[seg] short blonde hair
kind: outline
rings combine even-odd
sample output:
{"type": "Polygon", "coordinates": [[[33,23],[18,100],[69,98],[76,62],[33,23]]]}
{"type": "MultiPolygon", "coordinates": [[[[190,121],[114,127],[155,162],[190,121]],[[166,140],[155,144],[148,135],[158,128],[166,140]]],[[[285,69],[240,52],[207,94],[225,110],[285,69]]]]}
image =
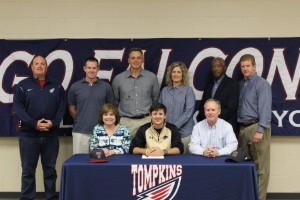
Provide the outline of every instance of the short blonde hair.
{"type": "Polygon", "coordinates": [[[168,86],[172,86],[173,85],[172,80],[172,71],[175,67],[179,67],[181,69],[182,73],[182,85],[186,86],[189,85],[189,80],[188,71],[186,66],[183,62],[179,61],[175,61],[177,62],[174,62],[170,65],[168,67],[166,77],[166,83],[168,86]]]}
{"type": "Polygon", "coordinates": [[[205,109],[205,108],[208,102],[215,102],[216,103],[219,110],[221,111],[221,104],[219,100],[214,99],[210,98],[212,99],[207,99],[204,104],[204,111],[205,109]]]}

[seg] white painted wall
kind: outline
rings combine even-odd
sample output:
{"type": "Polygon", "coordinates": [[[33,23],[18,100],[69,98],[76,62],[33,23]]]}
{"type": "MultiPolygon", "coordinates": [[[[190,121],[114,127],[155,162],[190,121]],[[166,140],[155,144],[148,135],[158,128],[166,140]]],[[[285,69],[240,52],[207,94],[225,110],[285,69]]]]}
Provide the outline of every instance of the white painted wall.
{"type": "MultiPolygon", "coordinates": [[[[255,0],[251,1],[237,0],[107,0],[0,0],[0,39],[30,39],[53,38],[173,38],[199,38],[210,37],[214,38],[235,37],[300,37],[299,14],[300,0],[255,0]]],[[[273,136],[271,142],[271,177],[268,192],[283,192],[300,193],[300,162],[298,158],[300,154],[300,137],[278,137],[273,136]]],[[[21,170],[19,155],[18,138],[0,138],[0,192],[20,192],[21,170]]],[[[60,137],[60,151],[57,166],[59,178],[56,184],[59,190],[61,163],[72,154],[72,142],[71,137],[60,137]]],[[[43,191],[43,186],[41,166],[39,165],[37,172],[37,191],[43,191]]]]}

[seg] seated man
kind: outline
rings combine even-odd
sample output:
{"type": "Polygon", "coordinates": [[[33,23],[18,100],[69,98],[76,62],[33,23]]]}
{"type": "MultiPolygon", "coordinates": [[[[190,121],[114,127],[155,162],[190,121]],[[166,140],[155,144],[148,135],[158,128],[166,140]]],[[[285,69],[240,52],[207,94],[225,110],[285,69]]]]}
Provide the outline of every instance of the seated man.
{"type": "Polygon", "coordinates": [[[182,154],[184,150],[179,131],[175,125],[165,122],[166,116],[166,107],[160,103],[155,103],[150,108],[150,112],[151,122],[143,125],[137,131],[136,135],[132,141],[129,152],[135,154],[142,154],[148,156],[158,156],[178,154],[182,154]]]}
{"type": "Polygon", "coordinates": [[[229,123],[222,119],[217,117],[221,114],[221,106],[219,101],[214,99],[208,99],[204,105],[204,110],[206,118],[195,125],[193,129],[191,140],[189,144],[189,149],[191,154],[200,155],[207,157],[216,157],[224,155],[229,155],[233,151],[237,149],[238,143],[232,127],[229,123]]]}

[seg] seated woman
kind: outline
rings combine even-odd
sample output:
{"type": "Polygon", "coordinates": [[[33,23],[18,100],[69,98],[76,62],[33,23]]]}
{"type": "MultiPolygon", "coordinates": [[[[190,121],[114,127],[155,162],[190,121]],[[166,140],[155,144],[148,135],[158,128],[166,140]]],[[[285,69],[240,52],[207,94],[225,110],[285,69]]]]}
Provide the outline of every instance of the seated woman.
{"type": "Polygon", "coordinates": [[[118,109],[115,105],[111,104],[104,104],[100,112],[99,117],[99,124],[94,127],[90,142],[90,150],[97,148],[101,148],[107,156],[111,156],[117,154],[124,154],[128,153],[129,148],[130,144],[130,136],[129,129],[124,125],[119,125],[120,119],[118,109]]]}
{"type": "Polygon", "coordinates": [[[181,140],[180,133],[175,125],[165,122],[166,116],[166,108],[162,103],[157,103],[150,106],[150,111],[151,123],[145,124],[138,129],[136,135],[132,141],[129,152],[135,154],[142,154],[148,156],[158,156],[178,154],[182,154],[184,150],[183,142],[182,144],[181,140]]]}

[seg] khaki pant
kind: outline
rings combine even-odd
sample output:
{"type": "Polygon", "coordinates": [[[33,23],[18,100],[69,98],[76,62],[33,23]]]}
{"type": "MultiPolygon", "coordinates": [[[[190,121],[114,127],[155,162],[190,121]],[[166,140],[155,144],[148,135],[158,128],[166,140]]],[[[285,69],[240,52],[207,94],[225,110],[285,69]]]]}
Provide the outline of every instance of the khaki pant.
{"type": "Polygon", "coordinates": [[[183,138],[181,138],[181,140],[184,145],[184,154],[190,154],[189,149],[188,143],[189,144],[191,140],[191,135],[188,136],[183,138]]]}
{"type": "Polygon", "coordinates": [[[121,117],[120,124],[126,125],[128,128],[130,132],[131,141],[135,136],[137,131],[140,127],[141,126],[145,124],[150,122],[151,121],[151,117],[149,116],[146,117],[141,119],[134,119],[126,117],[121,117]]]}
{"type": "Polygon", "coordinates": [[[240,126],[239,143],[239,147],[241,148],[248,153],[251,157],[256,166],[256,169],[258,178],[258,182],[259,196],[260,200],[266,200],[267,191],[269,179],[270,171],[270,144],[271,132],[271,128],[265,129],[264,135],[263,136],[262,141],[256,144],[252,142],[253,136],[257,129],[258,123],[246,127],[244,126],[240,126]]]}
{"type": "Polygon", "coordinates": [[[88,153],[89,153],[89,149],[90,143],[91,134],[87,134],[75,132],[72,132],[73,140],[73,154],[88,153]]]}

